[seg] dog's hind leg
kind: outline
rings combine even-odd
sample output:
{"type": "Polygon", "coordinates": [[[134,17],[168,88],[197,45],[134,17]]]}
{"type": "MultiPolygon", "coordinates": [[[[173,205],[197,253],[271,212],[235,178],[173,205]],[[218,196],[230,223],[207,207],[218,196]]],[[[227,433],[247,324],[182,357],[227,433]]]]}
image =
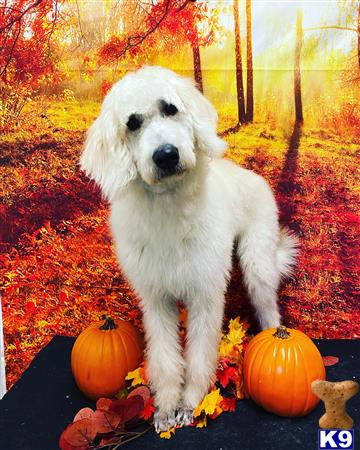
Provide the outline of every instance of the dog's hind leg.
{"type": "Polygon", "coordinates": [[[174,300],[167,298],[149,300],[147,296],[147,302],[142,301],[143,320],[147,345],[147,355],[148,373],[151,389],[155,395],[155,403],[156,411],[154,415],[154,425],[157,432],[167,431],[171,427],[175,425],[175,411],[181,399],[181,391],[183,382],[184,368],[184,362],[181,353],[181,346],[178,334],[178,308],[174,300]]]}
{"type": "Polygon", "coordinates": [[[296,240],[283,230],[272,229],[259,223],[248,229],[238,240],[238,246],[237,251],[245,282],[251,301],[254,307],[262,329],[266,329],[270,327],[277,327],[280,323],[280,316],[277,304],[277,292],[280,282],[281,277],[288,275],[295,260],[296,250],[296,240]]]}

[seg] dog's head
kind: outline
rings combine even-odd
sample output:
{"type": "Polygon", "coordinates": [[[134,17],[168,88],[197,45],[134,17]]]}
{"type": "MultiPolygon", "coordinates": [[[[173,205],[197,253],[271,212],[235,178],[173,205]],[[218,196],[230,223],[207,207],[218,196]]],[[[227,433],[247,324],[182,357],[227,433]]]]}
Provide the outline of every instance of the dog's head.
{"type": "Polygon", "coordinates": [[[113,199],[117,192],[139,176],[148,185],[152,185],[179,179],[187,172],[194,168],[200,151],[212,158],[221,157],[226,147],[226,143],[217,136],[217,114],[213,106],[198,90],[190,79],[181,77],[169,70],[158,67],[145,67],[135,72],[131,72],[113,86],[105,98],[100,114],[89,130],[80,163],[83,170],[100,185],[104,194],[109,200],[113,199]]]}

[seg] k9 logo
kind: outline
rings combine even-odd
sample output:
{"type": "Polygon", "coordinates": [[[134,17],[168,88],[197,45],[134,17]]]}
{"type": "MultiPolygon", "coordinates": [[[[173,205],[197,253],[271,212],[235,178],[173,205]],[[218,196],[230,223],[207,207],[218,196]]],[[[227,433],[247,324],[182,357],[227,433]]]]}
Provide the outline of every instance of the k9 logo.
{"type": "Polygon", "coordinates": [[[319,449],[354,449],[354,430],[339,430],[323,429],[318,431],[318,437],[319,449]]]}

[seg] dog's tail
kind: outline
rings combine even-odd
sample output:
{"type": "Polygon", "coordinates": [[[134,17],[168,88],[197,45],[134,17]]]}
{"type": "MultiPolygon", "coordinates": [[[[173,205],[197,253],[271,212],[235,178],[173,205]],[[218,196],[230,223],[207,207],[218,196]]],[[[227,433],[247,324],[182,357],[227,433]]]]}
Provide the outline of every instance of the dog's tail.
{"type": "Polygon", "coordinates": [[[282,279],[292,275],[293,271],[296,261],[296,257],[299,251],[299,241],[297,237],[288,229],[285,227],[280,228],[280,236],[277,257],[278,266],[282,279]]]}

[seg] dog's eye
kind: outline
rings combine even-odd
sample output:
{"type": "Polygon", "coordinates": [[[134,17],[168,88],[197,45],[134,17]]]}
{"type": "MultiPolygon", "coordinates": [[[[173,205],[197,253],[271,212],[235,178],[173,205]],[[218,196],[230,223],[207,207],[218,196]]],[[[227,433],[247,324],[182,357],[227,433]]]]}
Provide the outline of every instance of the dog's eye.
{"type": "Polygon", "coordinates": [[[172,104],[169,104],[164,102],[162,105],[162,112],[167,116],[173,116],[177,114],[178,110],[176,106],[172,104]]]}
{"type": "Polygon", "coordinates": [[[126,124],[129,130],[134,131],[140,128],[142,124],[142,117],[136,114],[131,114],[126,124]]]}

